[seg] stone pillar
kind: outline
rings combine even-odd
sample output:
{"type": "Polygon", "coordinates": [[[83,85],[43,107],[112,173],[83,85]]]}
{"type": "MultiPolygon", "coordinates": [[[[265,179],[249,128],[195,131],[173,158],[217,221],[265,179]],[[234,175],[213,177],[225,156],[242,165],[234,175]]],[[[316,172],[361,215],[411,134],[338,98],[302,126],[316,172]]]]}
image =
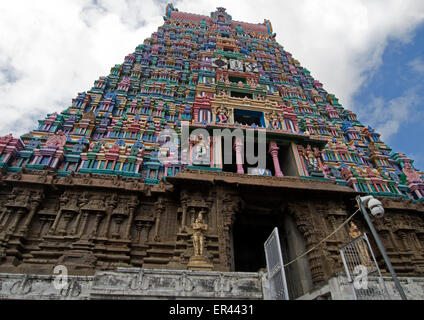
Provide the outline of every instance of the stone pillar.
{"type": "Polygon", "coordinates": [[[85,210],[82,213],[82,222],[78,236],[78,238],[82,238],[82,237],[84,234],[87,223],[88,218],[89,214],[89,212],[85,210]]]}
{"type": "Polygon", "coordinates": [[[235,139],[234,146],[234,150],[236,151],[236,155],[237,173],[240,174],[244,174],[243,164],[242,153],[241,153],[243,145],[243,141],[240,138],[236,137],[235,139]]]}
{"type": "Polygon", "coordinates": [[[60,218],[62,214],[62,210],[61,208],[55,218],[54,222],[50,230],[49,231],[50,234],[55,234],[58,224],[60,220],[60,218]]]}
{"type": "Polygon", "coordinates": [[[73,226],[70,231],[71,236],[72,235],[75,235],[77,232],[78,227],[81,219],[82,213],[82,209],[80,208],[78,212],[78,214],[75,222],[73,226]]]}
{"type": "Polygon", "coordinates": [[[104,229],[101,235],[102,238],[107,238],[108,236],[110,225],[111,218],[113,211],[117,204],[117,196],[114,194],[112,197],[106,200],[106,221],[104,227],[104,229]]]}
{"type": "Polygon", "coordinates": [[[162,214],[165,210],[165,206],[162,199],[159,199],[157,203],[156,202],[155,215],[155,231],[154,240],[156,241],[160,241],[159,229],[160,225],[161,216],[162,214]]]}
{"type": "Polygon", "coordinates": [[[36,194],[32,200],[31,198],[30,206],[30,210],[28,215],[20,231],[24,233],[24,234],[28,231],[30,223],[34,216],[43,198],[43,195],[40,193],[36,194]]]}
{"type": "Polygon", "coordinates": [[[4,208],[3,212],[0,218],[0,231],[2,231],[4,227],[5,227],[10,215],[11,215],[12,211],[10,208],[4,208]]]}
{"type": "Polygon", "coordinates": [[[102,218],[104,214],[100,211],[98,211],[95,216],[93,229],[90,235],[90,237],[94,238],[97,237],[98,229],[101,219],[102,218]]]}
{"type": "Polygon", "coordinates": [[[67,233],[67,231],[70,221],[71,221],[74,214],[74,212],[68,211],[66,211],[63,216],[64,216],[63,228],[59,229],[59,234],[64,235],[68,234],[67,233]]]}
{"type": "Polygon", "coordinates": [[[8,229],[10,233],[13,233],[15,230],[19,222],[24,214],[26,210],[23,208],[18,208],[17,210],[15,219],[12,224],[8,229]]]}
{"type": "Polygon", "coordinates": [[[182,212],[181,225],[180,232],[185,232],[186,230],[187,211],[187,202],[186,200],[182,200],[181,202],[182,212]]]}
{"type": "Polygon", "coordinates": [[[124,239],[128,239],[130,238],[130,234],[131,226],[133,219],[136,206],[137,208],[138,203],[137,199],[133,198],[128,202],[129,215],[125,233],[124,235],[124,239]]]}
{"type": "Polygon", "coordinates": [[[284,175],[281,170],[280,167],[278,155],[278,152],[280,148],[278,147],[276,142],[275,141],[271,141],[269,145],[269,152],[271,155],[273,159],[273,161],[275,172],[275,176],[278,177],[283,177],[284,175]]]}
{"type": "Polygon", "coordinates": [[[164,163],[164,175],[165,177],[168,176],[168,168],[170,167],[170,163],[164,163]]]}

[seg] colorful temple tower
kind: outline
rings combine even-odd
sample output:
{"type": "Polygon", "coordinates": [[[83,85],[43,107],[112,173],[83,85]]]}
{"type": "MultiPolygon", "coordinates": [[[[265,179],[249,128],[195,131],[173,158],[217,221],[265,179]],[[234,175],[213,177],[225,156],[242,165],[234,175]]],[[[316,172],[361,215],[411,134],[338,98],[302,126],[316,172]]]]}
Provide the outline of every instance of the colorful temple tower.
{"type": "MultiPolygon", "coordinates": [[[[355,211],[355,195],[368,194],[380,197],[389,213],[376,226],[399,275],[415,276],[424,274],[424,176],[403,153],[393,153],[374,129],[361,123],[353,112],[342,107],[337,99],[276,41],[270,21],[258,24],[234,21],[224,8],[219,8],[208,16],[180,12],[169,4],[164,15],[164,24],[105,76],[101,76],[90,90],[80,93],[64,111],[47,115],[34,130],[18,138],[8,135],[0,139],[0,272],[21,273],[49,273],[54,265],[63,264],[74,274],[94,274],[100,270],[113,270],[119,266],[175,270],[256,271],[265,266],[262,244],[275,225],[281,229],[285,259],[290,260],[317,243],[355,211]],[[265,136],[265,162],[262,168],[248,163],[249,141],[257,154],[259,148],[259,132],[265,136]],[[225,148],[224,132],[242,132],[243,138],[233,137],[230,148],[225,148]],[[253,132],[253,139],[244,138],[253,132]]],[[[349,230],[345,230],[288,268],[290,295],[298,297],[326,281],[343,268],[337,249],[349,240],[349,230]]],[[[367,227],[359,219],[355,223],[365,232],[367,227]]]]}

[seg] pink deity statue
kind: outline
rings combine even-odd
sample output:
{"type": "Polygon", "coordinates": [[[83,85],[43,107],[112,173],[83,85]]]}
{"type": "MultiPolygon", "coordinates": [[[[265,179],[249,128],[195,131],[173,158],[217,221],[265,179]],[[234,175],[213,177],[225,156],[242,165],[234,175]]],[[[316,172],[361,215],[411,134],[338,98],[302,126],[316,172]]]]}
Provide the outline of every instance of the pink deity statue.
{"type": "Polygon", "coordinates": [[[112,153],[119,153],[120,147],[119,145],[115,144],[110,148],[109,152],[112,153]]]}
{"type": "Polygon", "coordinates": [[[217,109],[217,116],[219,121],[218,122],[222,123],[226,123],[228,120],[228,111],[225,107],[221,106],[217,109]]]}
{"type": "Polygon", "coordinates": [[[46,146],[51,147],[57,147],[61,148],[65,145],[66,141],[66,135],[62,130],[58,130],[57,133],[49,138],[46,143],[46,146]]]}
{"type": "Polygon", "coordinates": [[[403,168],[403,173],[405,174],[408,183],[418,183],[423,182],[420,176],[416,170],[414,170],[409,162],[406,162],[403,168]]]}

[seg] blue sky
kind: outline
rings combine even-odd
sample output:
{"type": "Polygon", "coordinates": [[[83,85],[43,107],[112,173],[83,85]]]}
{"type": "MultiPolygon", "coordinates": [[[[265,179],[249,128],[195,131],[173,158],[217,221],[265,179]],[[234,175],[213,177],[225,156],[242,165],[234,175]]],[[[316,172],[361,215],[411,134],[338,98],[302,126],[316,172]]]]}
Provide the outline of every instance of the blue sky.
{"type": "MultiPolygon", "coordinates": [[[[415,160],[418,168],[424,169],[424,157],[421,139],[423,135],[424,69],[423,47],[424,43],[424,0],[309,0],[268,0],[265,5],[258,5],[258,0],[175,0],[173,5],[181,11],[208,15],[219,6],[225,7],[234,20],[255,23],[263,23],[264,19],[269,19],[277,36],[276,40],[306,68],[310,70],[313,77],[321,81],[327,91],[336,95],[344,107],[355,111],[363,124],[369,124],[382,134],[382,139],[395,150],[403,152],[415,160]]],[[[0,2],[0,135],[12,133],[19,136],[35,128],[39,119],[44,119],[47,113],[59,112],[67,108],[79,92],[89,90],[100,76],[106,76],[115,64],[122,63],[124,58],[163,24],[166,0],[15,0],[0,2]]]]}
{"type": "Polygon", "coordinates": [[[384,126],[388,119],[393,121],[392,125],[383,130],[383,140],[395,151],[403,152],[415,160],[415,166],[419,169],[424,170],[424,80],[424,25],[420,24],[409,41],[390,40],[382,56],[382,62],[378,69],[373,71],[368,80],[364,82],[358,93],[354,95],[354,102],[361,122],[365,123],[377,128],[384,126]],[[382,103],[382,109],[372,117],[367,114],[373,111],[375,106],[382,103]],[[390,117],[384,114],[394,112],[390,117]],[[395,108],[390,108],[391,103],[395,108]],[[393,126],[399,126],[393,130],[393,126]]]}

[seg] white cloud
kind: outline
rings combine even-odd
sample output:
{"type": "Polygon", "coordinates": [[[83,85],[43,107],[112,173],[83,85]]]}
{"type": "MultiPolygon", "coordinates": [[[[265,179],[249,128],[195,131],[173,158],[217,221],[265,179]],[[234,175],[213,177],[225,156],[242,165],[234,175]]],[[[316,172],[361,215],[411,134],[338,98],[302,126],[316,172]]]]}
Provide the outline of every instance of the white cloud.
{"type": "Polygon", "coordinates": [[[12,2],[0,2],[0,111],[2,115],[0,122],[0,135],[12,132],[16,135],[24,133],[37,127],[37,119],[44,119],[48,112],[61,111],[67,108],[77,93],[88,90],[99,76],[108,74],[112,66],[123,62],[125,56],[134,51],[135,47],[151,35],[162,22],[163,10],[150,0],[121,2],[120,6],[114,1],[97,0],[98,6],[94,6],[91,1],[76,0],[72,1],[60,0],[48,0],[28,1],[19,0],[12,2]],[[13,83],[8,82],[11,76],[15,78],[13,83]],[[144,16],[143,26],[138,25],[144,16]]]}
{"type": "Polygon", "coordinates": [[[422,111],[420,111],[421,104],[423,100],[419,93],[419,87],[415,87],[407,90],[403,95],[389,100],[388,101],[382,97],[373,97],[368,105],[361,108],[361,113],[364,124],[373,123],[376,129],[382,136],[383,141],[390,142],[391,137],[395,135],[403,124],[422,120],[422,111]]]}
{"type": "Polygon", "coordinates": [[[417,72],[419,74],[424,74],[424,61],[421,57],[417,57],[409,62],[408,65],[411,67],[413,71],[417,72]]]}
{"type": "MultiPolygon", "coordinates": [[[[36,119],[43,119],[46,113],[66,109],[78,92],[89,90],[99,76],[108,74],[111,67],[122,62],[124,57],[161,25],[166,1],[144,0],[92,0],[41,0],[33,1],[16,0],[0,2],[0,113],[0,135],[8,133],[21,134],[36,127],[36,119]]],[[[305,67],[309,69],[314,77],[322,82],[327,90],[339,97],[344,106],[352,109],[352,99],[369,74],[376,70],[381,62],[381,57],[389,39],[410,40],[414,30],[424,19],[424,2],[420,0],[340,0],[269,1],[265,4],[257,1],[237,0],[216,2],[209,0],[181,0],[173,3],[181,11],[208,15],[218,6],[225,7],[234,20],[261,23],[265,18],[271,20],[278,41],[305,67]]]]}

